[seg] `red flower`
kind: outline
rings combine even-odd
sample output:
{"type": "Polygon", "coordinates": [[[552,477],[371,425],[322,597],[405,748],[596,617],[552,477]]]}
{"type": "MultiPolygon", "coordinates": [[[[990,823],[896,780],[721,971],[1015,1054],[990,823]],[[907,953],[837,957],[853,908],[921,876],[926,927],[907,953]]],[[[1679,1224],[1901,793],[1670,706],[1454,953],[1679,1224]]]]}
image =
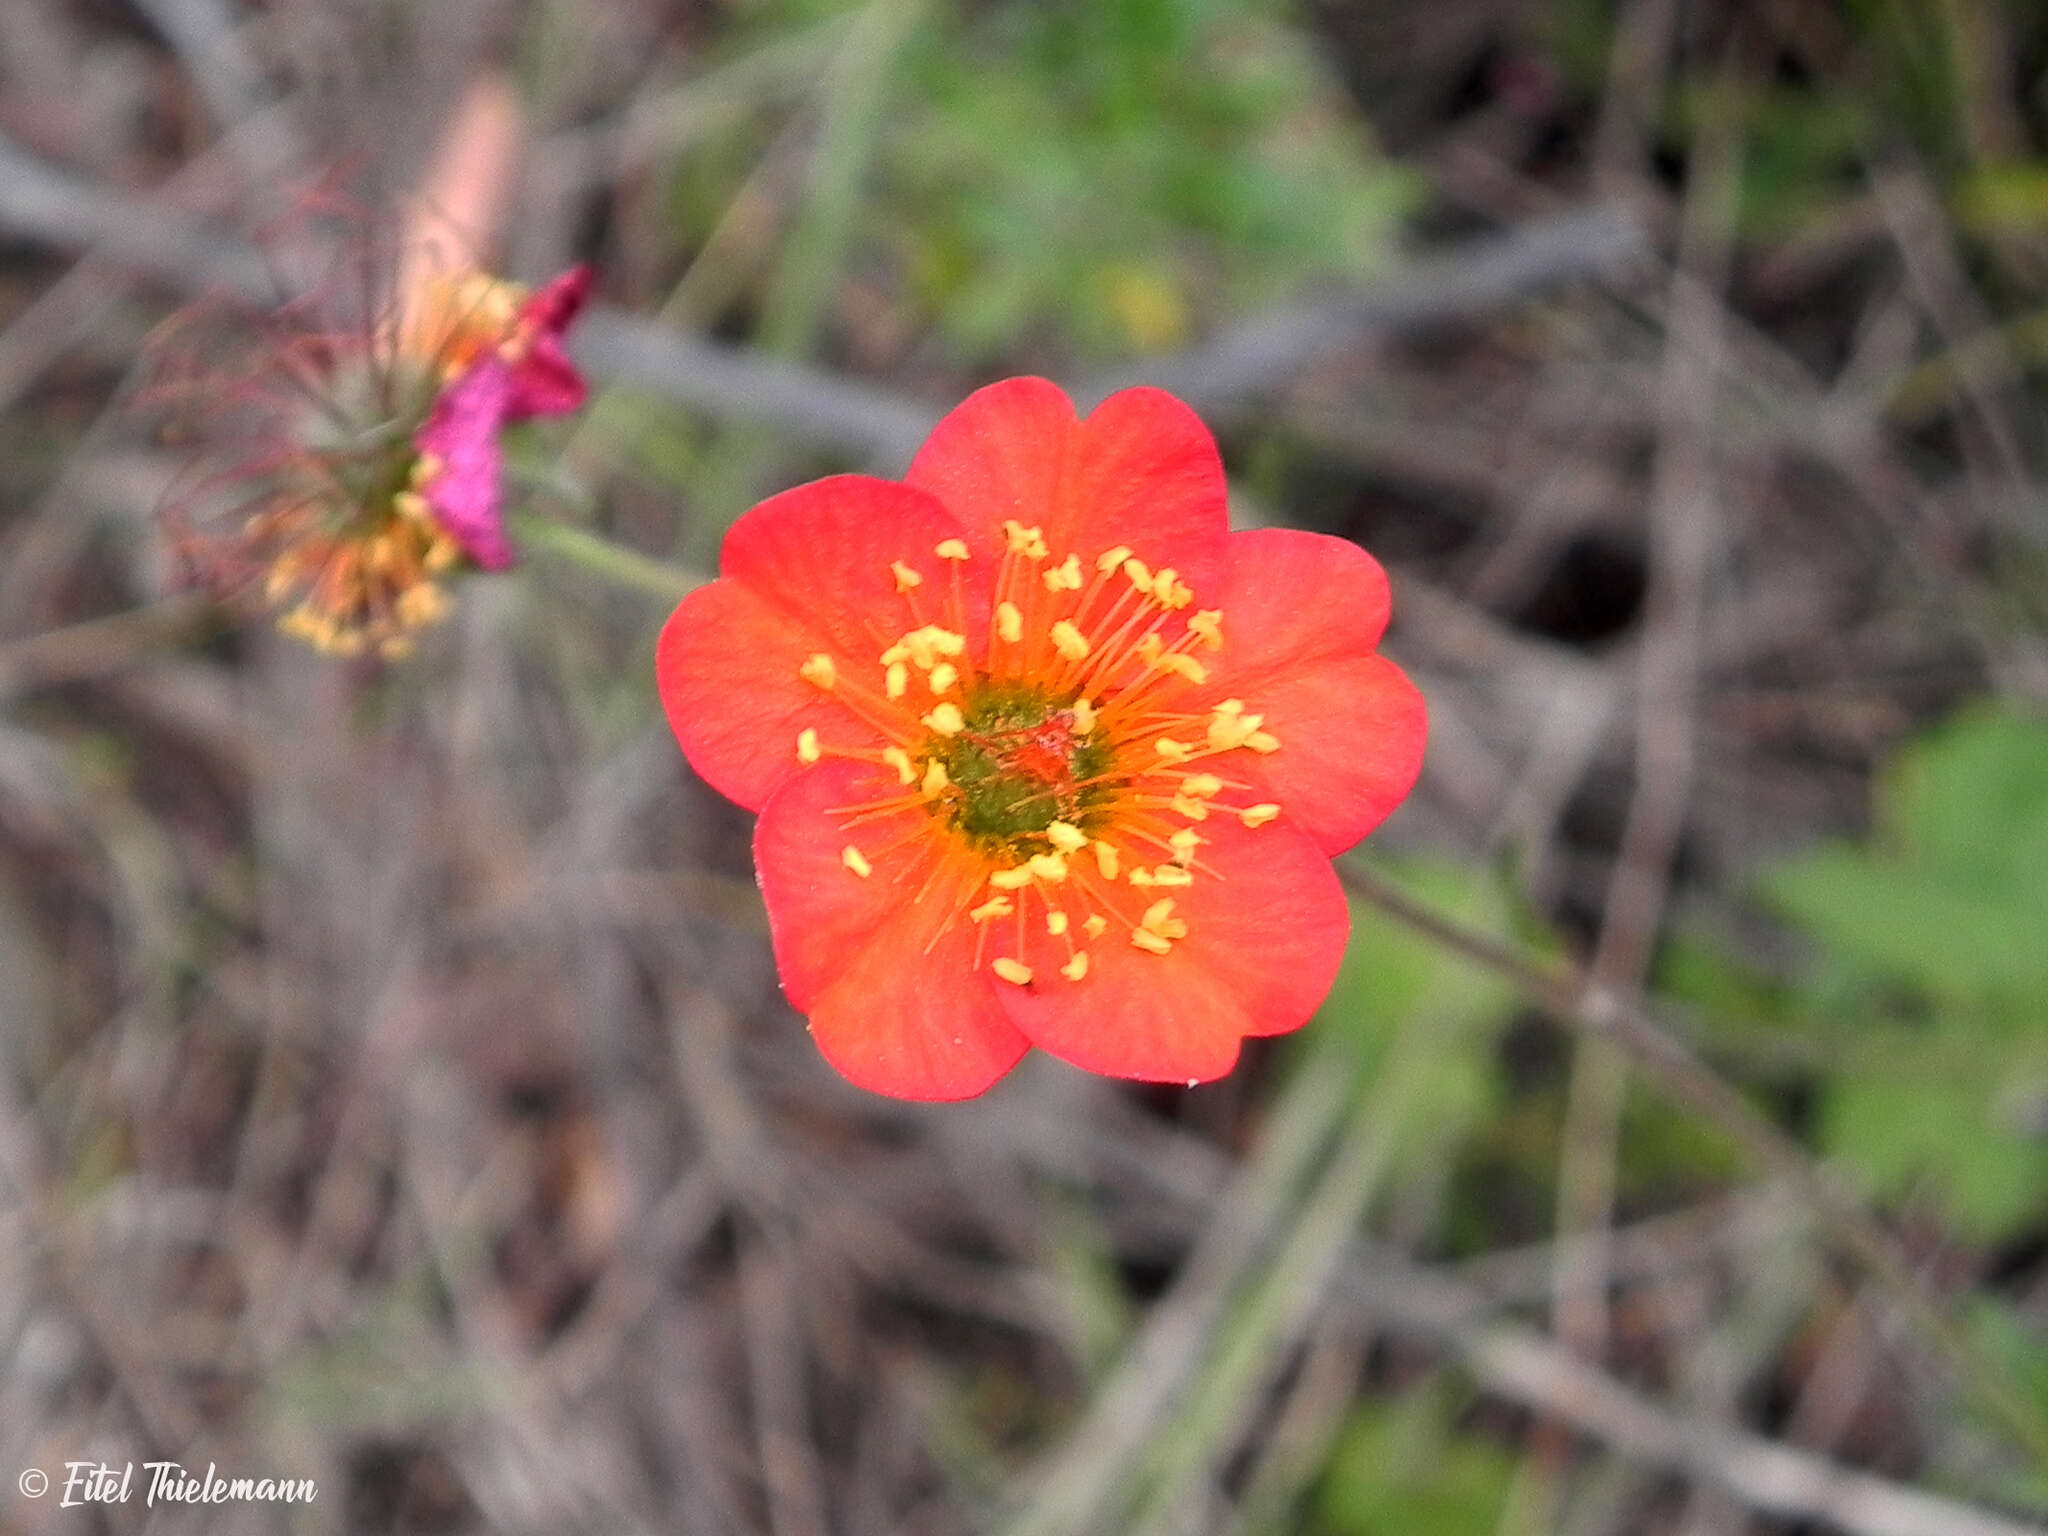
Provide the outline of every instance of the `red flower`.
{"type": "Polygon", "coordinates": [[[1296,1029],[1328,993],[1348,934],[1348,908],[1328,860],[1373,829],[1412,788],[1426,735],[1422,696],[1375,648],[1389,611],[1381,567],[1349,542],[1292,530],[1227,531],[1223,470],[1209,435],[1185,405],[1154,389],[1124,391],[1082,421],[1051,383],[1019,378],[979,391],[938,425],[901,484],[854,475],[829,478],[776,496],[741,517],[725,540],[720,579],[686,597],[660,636],[657,680],[672,727],[697,773],[759,817],[754,848],[783,987],[829,1061],[855,1084],[907,1099],[957,1099],[982,1092],[1034,1045],[1085,1069],[1129,1078],[1192,1082],[1228,1072],[1244,1038],[1296,1029]]]}

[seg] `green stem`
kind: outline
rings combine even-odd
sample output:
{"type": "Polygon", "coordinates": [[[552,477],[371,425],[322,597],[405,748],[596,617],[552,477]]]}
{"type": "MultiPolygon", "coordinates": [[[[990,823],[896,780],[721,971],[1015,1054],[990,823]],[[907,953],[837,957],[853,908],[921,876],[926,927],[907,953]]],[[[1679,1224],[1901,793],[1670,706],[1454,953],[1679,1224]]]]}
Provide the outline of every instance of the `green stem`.
{"type": "Polygon", "coordinates": [[[676,602],[709,579],[699,573],[642,554],[583,529],[526,512],[516,512],[507,519],[523,550],[564,560],[609,583],[639,591],[668,602],[676,602]]]}

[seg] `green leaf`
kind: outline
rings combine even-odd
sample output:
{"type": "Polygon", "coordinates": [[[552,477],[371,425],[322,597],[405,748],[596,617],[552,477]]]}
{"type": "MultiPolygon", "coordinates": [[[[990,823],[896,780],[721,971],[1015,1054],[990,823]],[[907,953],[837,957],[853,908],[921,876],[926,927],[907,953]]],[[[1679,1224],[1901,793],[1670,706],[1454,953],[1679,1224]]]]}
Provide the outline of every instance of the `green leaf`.
{"type": "Polygon", "coordinates": [[[1338,1440],[1314,1511],[1315,1536],[1489,1536],[1497,1530],[1514,1471],[1513,1459],[1505,1448],[1456,1432],[1453,1394],[1440,1385],[1411,1393],[1396,1405],[1363,1407],[1353,1412],[1338,1440]]]}

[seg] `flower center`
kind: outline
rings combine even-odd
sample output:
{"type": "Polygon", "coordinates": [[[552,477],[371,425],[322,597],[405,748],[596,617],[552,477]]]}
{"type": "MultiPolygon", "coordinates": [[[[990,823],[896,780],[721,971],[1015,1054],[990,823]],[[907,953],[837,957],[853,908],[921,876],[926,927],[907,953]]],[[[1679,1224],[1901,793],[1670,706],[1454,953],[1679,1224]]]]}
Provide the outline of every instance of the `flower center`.
{"type": "Polygon", "coordinates": [[[1056,820],[1086,829],[1110,808],[1115,751],[1101,737],[1077,732],[1076,693],[1024,682],[987,680],[971,688],[964,704],[962,729],[949,737],[935,732],[926,741],[925,756],[941,765],[958,794],[931,801],[931,810],[967,842],[993,858],[1015,862],[1050,850],[1044,834],[1056,820]]]}
{"type": "Polygon", "coordinates": [[[1196,656],[1224,648],[1222,611],[1193,609],[1195,594],[1171,568],[1153,569],[1122,545],[1099,553],[1087,571],[1078,552],[1053,553],[1040,530],[1011,522],[994,580],[986,656],[970,656],[960,568],[974,556],[963,539],[944,539],[932,552],[941,563],[936,595],[908,559],[892,562],[889,573],[910,625],[871,662],[819,652],[803,660],[797,675],[843,706],[886,744],[852,749],[822,740],[817,726],[798,733],[796,758],[809,765],[831,752],[893,769],[894,787],[840,811],[852,837],[840,860],[852,879],[890,878],[912,903],[936,899],[976,930],[975,963],[1019,988],[1082,981],[1090,971],[1090,945],[1116,929],[1142,954],[1165,957],[1191,930],[1175,894],[1216,873],[1200,852],[1213,836],[1197,829],[1216,815],[1258,829],[1281,815],[1280,805],[1258,798],[1259,774],[1240,766],[1281,748],[1260,715],[1239,698],[1210,699],[1210,668],[1196,656]],[[917,828],[877,840],[864,829],[908,813],[917,828]],[[954,890],[947,882],[964,844],[973,883],[954,890]]]}

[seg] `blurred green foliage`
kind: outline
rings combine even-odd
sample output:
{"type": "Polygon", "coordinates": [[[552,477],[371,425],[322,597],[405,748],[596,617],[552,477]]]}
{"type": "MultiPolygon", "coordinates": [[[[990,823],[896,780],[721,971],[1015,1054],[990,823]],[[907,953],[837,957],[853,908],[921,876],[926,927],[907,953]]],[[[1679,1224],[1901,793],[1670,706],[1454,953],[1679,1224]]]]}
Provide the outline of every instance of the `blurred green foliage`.
{"type": "Polygon", "coordinates": [[[1771,869],[1759,883],[1764,900],[1811,942],[1810,963],[1775,987],[1742,960],[1691,947],[1666,978],[1675,990],[1715,1008],[1737,1005],[1826,1045],[1808,1061],[1817,1098],[1816,1132],[1823,1152],[1854,1166],[1873,1189],[1891,1197],[1919,1191],[1935,1199],[1957,1231],[1973,1240],[1996,1240],[2048,1208],[2048,723],[1978,707],[1900,751],[1878,779],[1869,839],[1828,845],[1771,869]]]}
{"type": "MultiPolygon", "coordinates": [[[[1420,188],[1413,174],[1376,158],[1365,120],[1350,107],[1278,0],[1015,0],[987,5],[933,1],[919,15],[889,83],[860,205],[853,261],[873,276],[915,333],[933,329],[960,362],[984,361],[1024,343],[1053,343],[1086,356],[1133,354],[1177,345],[1217,316],[1334,275],[1355,275],[1381,260],[1420,188]]],[[[774,135],[757,121],[689,160],[677,198],[688,245],[705,239],[774,135]]],[[[865,8],[842,0],[763,0],[738,29],[740,47],[759,46],[797,27],[865,8]]]]}
{"type": "Polygon", "coordinates": [[[1333,1451],[1309,1528],[1313,1536],[1489,1536],[1498,1529],[1514,1474],[1515,1457],[1504,1445],[1458,1433],[1456,1419],[1460,1403],[1449,1383],[1441,1378],[1393,1402],[1362,1408],[1351,1415],[1333,1451]]]}

